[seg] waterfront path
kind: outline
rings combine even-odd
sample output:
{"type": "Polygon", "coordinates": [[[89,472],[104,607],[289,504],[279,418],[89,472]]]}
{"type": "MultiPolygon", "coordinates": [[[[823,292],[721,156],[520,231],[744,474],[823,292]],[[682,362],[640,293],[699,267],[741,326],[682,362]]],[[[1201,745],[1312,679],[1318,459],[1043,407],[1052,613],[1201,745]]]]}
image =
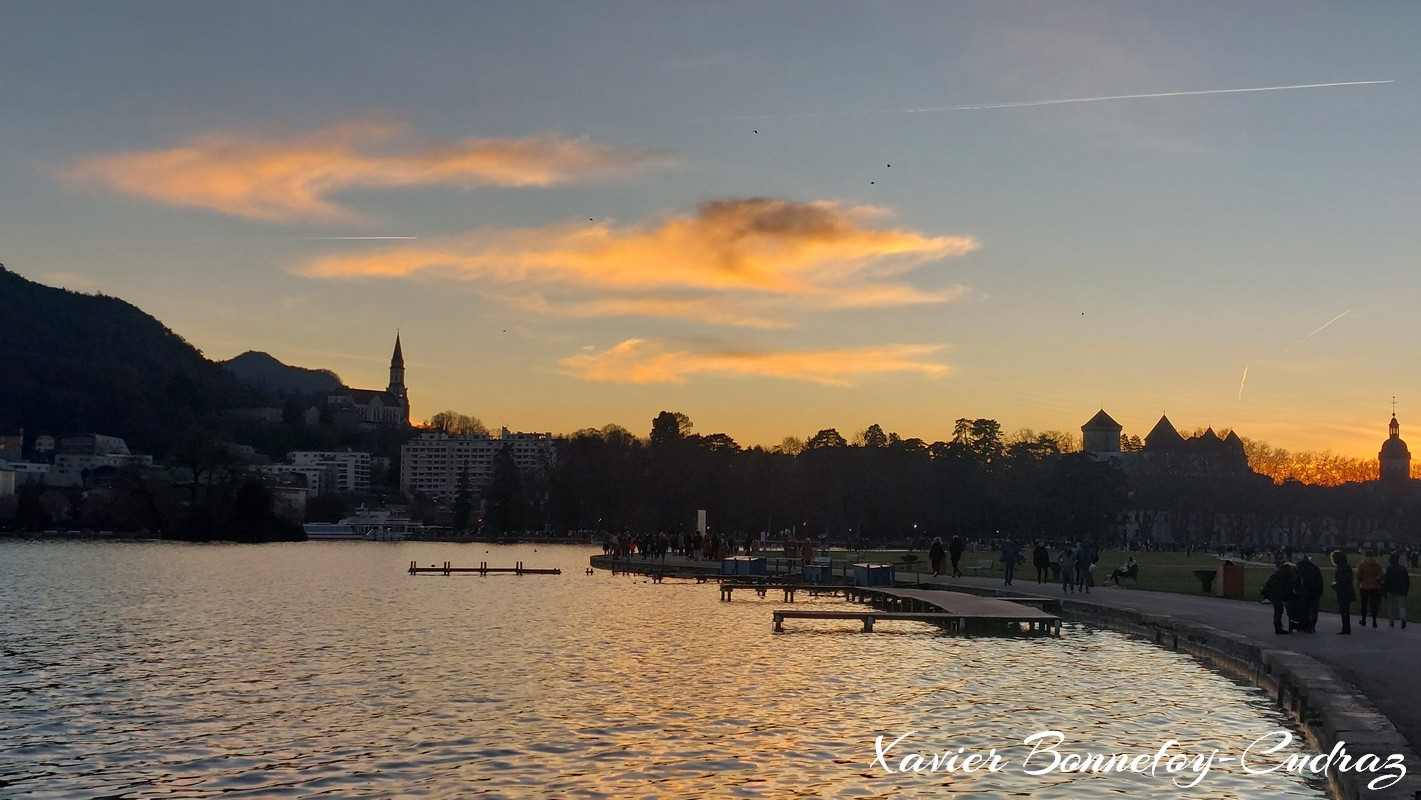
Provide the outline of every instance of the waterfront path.
{"type": "MultiPolygon", "coordinates": [[[[1354,615],[1352,636],[1336,635],[1341,626],[1338,614],[1320,614],[1316,634],[1296,633],[1281,636],[1273,633],[1271,606],[1252,600],[1231,600],[1212,596],[1154,592],[1128,587],[1097,586],[1088,593],[1063,594],[1060,584],[1038,585],[1034,579],[1019,577],[1008,587],[1000,577],[933,577],[929,572],[914,572],[899,566],[897,576],[900,584],[915,581],[925,587],[942,588],[962,587],[970,591],[1002,591],[1012,594],[1044,596],[1068,601],[1066,616],[1071,617],[1070,606],[1083,603],[1146,614],[1169,617],[1191,624],[1203,625],[1244,637],[1264,649],[1305,654],[1333,668],[1378,708],[1415,750],[1421,749],[1421,654],[1421,624],[1390,629],[1384,620],[1377,628],[1362,629],[1354,615]]],[[[667,573],[682,570],[715,570],[719,563],[668,556],[664,562],[667,573]]],[[[634,555],[626,563],[636,570],[663,561],[649,562],[634,555]]],[[[1410,602],[1421,602],[1420,596],[1410,602]]]]}
{"type": "Polygon", "coordinates": [[[1298,633],[1274,635],[1271,605],[1253,601],[1149,591],[1111,586],[1094,586],[1089,593],[1063,594],[1060,585],[1039,585],[1033,580],[1016,579],[1011,586],[1005,586],[1001,578],[953,578],[924,576],[923,583],[946,586],[961,585],[982,589],[1005,590],[1019,594],[1035,594],[1173,618],[1226,631],[1249,638],[1266,649],[1294,651],[1312,657],[1334,668],[1384,713],[1415,750],[1421,740],[1421,625],[1391,628],[1382,620],[1379,627],[1362,629],[1354,614],[1351,635],[1338,635],[1341,626],[1338,614],[1320,614],[1316,634],[1298,633]]]}

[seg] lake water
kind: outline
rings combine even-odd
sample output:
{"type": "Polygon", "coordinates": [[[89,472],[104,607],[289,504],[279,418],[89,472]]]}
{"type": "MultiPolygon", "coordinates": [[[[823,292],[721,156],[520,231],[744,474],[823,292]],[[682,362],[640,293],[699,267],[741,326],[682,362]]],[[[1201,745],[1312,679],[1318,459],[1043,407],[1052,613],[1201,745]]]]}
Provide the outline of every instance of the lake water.
{"type": "MultiPolygon", "coordinates": [[[[852,623],[790,620],[787,633],[773,634],[770,613],[779,603],[749,594],[723,604],[715,586],[583,573],[593,548],[342,542],[249,546],[0,541],[0,796],[8,798],[554,797],[585,798],[1033,797],[1074,798],[1153,792],[1212,798],[1326,797],[1322,783],[1285,773],[1245,774],[1235,759],[1253,740],[1289,726],[1263,695],[1203,668],[1189,658],[1111,633],[1068,624],[1062,638],[952,638],[922,624],[880,622],[872,635],[852,623]],[[1051,763],[1044,752],[1028,763],[1023,738],[1046,729],[1065,734],[1059,753],[1153,754],[1170,738],[1188,755],[1216,750],[1233,761],[1215,765],[1192,790],[1175,789],[1194,774],[1025,772],[1051,763]],[[957,752],[996,751],[1005,767],[996,772],[897,772],[908,753],[957,752]],[[562,567],[562,576],[408,576],[408,562],[562,567]],[[907,737],[876,764],[875,736],[907,737]]],[[[838,608],[843,601],[826,598],[805,601],[838,608]]]]}

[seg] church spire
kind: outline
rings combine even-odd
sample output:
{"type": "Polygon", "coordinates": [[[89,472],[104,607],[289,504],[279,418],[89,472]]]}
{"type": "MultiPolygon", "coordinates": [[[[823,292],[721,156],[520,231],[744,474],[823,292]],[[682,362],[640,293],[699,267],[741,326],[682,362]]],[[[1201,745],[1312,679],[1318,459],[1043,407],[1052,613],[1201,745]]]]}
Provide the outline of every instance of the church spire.
{"type": "Polygon", "coordinates": [[[407,411],[408,407],[408,399],[405,384],[405,369],[400,336],[398,330],[390,365],[390,381],[386,391],[404,401],[407,411]]]}

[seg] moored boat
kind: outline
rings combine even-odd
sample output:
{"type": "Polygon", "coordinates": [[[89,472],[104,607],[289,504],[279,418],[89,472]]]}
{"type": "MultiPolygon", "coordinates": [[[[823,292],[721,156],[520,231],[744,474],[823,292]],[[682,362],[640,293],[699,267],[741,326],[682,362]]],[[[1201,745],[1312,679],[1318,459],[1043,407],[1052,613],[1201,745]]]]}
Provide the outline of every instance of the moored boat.
{"type": "Polygon", "coordinates": [[[352,540],[385,541],[403,541],[415,530],[415,525],[409,517],[395,514],[387,509],[367,509],[362,506],[349,516],[335,523],[306,523],[303,527],[309,541],[352,540]]]}

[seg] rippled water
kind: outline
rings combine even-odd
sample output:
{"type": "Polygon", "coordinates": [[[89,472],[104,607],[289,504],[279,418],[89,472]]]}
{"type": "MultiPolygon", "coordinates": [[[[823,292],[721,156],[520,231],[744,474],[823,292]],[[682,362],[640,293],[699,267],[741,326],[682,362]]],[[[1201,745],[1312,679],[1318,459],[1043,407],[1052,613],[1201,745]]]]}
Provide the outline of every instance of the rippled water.
{"type": "MultiPolygon", "coordinates": [[[[1251,740],[1287,725],[1261,694],[1205,670],[1189,659],[1112,633],[1068,625],[1062,639],[951,638],[920,624],[880,622],[872,635],[851,623],[790,620],[787,633],[772,634],[773,599],[720,603],[716,587],[584,574],[589,548],[332,542],[253,546],[0,542],[0,796],[17,798],[412,797],[761,798],[919,796],[1079,798],[1116,793],[1179,792],[1164,774],[1024,774],[1022,738],[1048,728],[1066,734],[1065,752],[1152,753],[1173,738],[1187,751],[1238,754],[1251,740]],[[874,737],[910,734],[884,763],[896,768],[907,753],[997,749],[1008,766],[994,775],[952,772],[888,774],[875,760],[874,737]],[[407,576],[410,561],[563,567],[562,576],[407,576]]],[[[1218,765],[1187,795],[1203,797],[1326,797],[1321,785],[1286,774],[1250,775],[1218,765]]]]}

